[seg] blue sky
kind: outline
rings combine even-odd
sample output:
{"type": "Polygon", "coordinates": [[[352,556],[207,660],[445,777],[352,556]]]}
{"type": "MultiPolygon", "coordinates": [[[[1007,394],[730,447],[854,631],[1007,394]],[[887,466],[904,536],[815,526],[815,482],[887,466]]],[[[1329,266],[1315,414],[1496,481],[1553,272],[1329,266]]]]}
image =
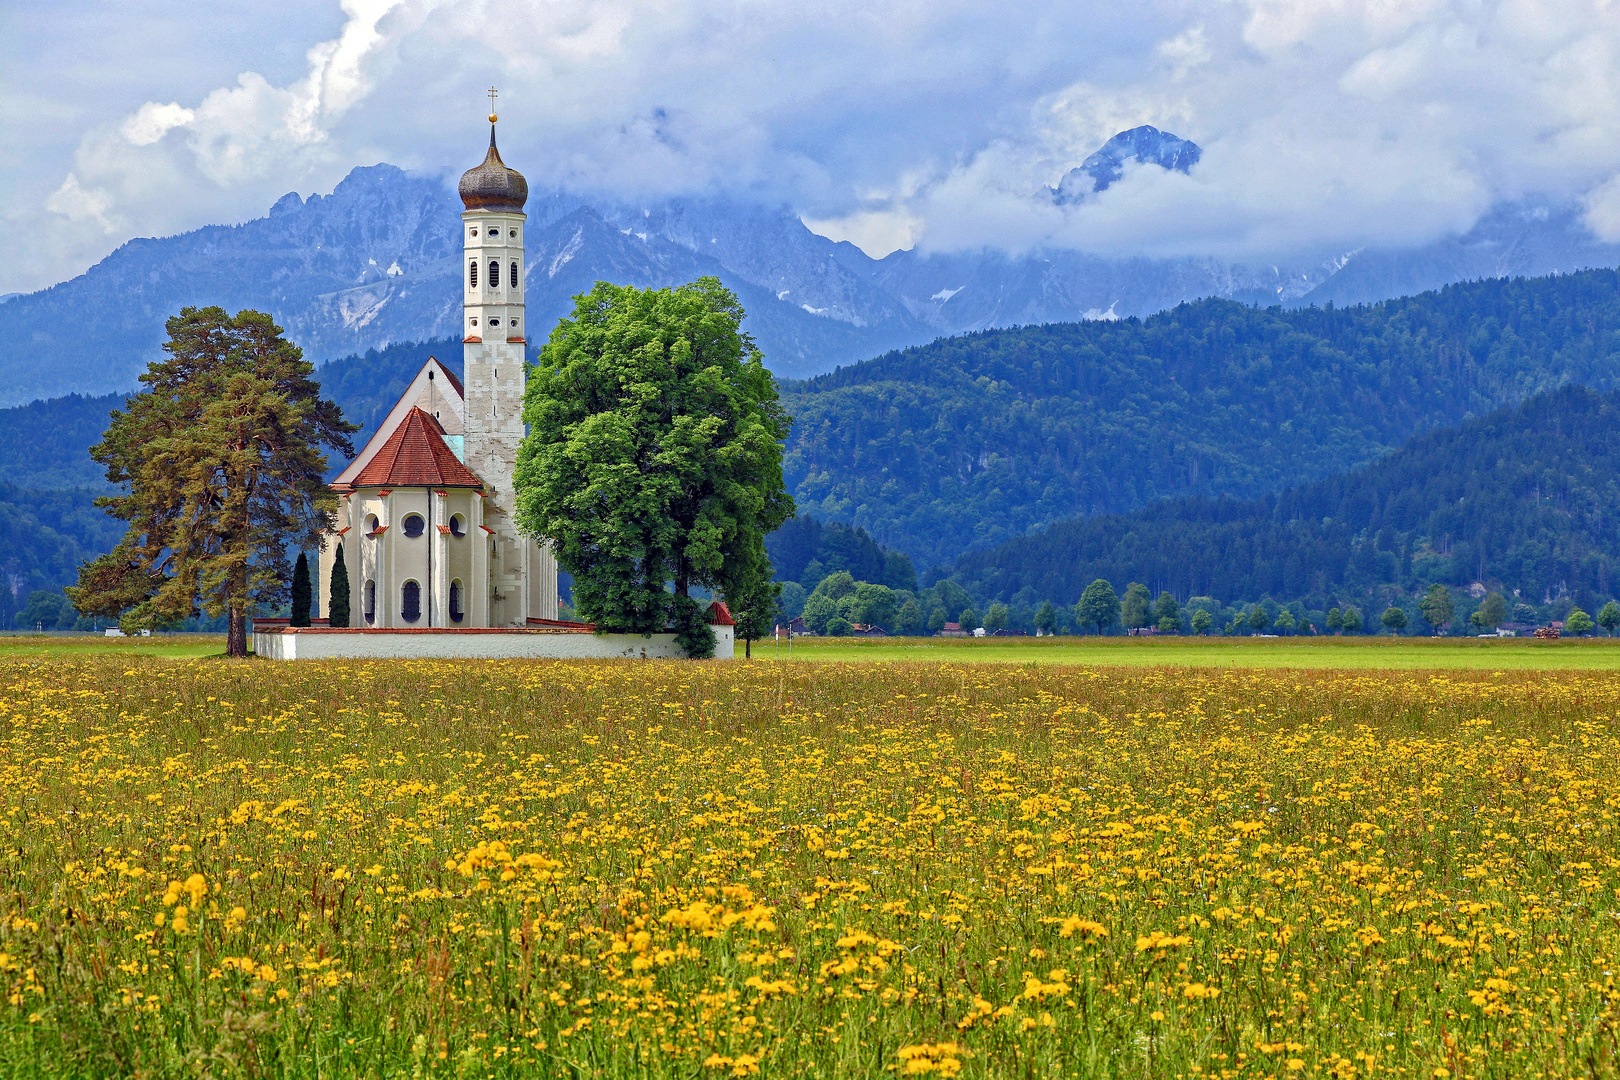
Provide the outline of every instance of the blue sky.
{"type": "Polygon", "coordinates": [[[0,292],[40,288],[79,272],[127,239],[260,216],[285,191],[326,192],[353,166],[384,161],[435,174],[458,172],[479,158],[485,87],[500,86],[503,150],[533,182],[632,196],[716,192],[789,205],[825,234],[852,239],[874,254],[913,244],[927,249],[1073,247],[1109,254],[1202,255],[1253,260],[1330,255],[1374,243],[1418,243],[1465,228],[1495,202],[1534,196],[1579,203],[1597,234],[1620,240],[1620,14],[1612,0],[1177,0],[1170,2],[891,3],[760,0],[270,0],[13,3],[0,14],[0,292]],[[1142,169],[1086,204],[1059,210],[1038,194],[1115,131],[1147,122],[1199,142],[1206,154],[1190,177],[1142,169]]]}

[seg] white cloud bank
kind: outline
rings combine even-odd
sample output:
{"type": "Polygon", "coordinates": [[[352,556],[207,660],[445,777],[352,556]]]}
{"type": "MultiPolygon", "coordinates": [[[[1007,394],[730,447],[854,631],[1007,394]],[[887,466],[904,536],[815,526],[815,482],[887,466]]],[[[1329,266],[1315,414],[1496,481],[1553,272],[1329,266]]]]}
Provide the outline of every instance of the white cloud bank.
{"type": "MultiPolygon", "coordinates": [[[[0,226],[0,290],[41,286],[79,269],[125,238],[256,216],[285,190],[326,190],[354,165],[383,160],[431,170],[469,166],[478,157],[483,87],[502,87],[503,149],[534,183],[605,189],[627,196],[712,191],[787,203],[825,234],[850,239],[875,253],[915,243],[927,249],[1071,247],[1116,254],[1194,254],[1253,259],[1424,241],[1466,228],[1494,202],[1534,195],[1581,202],[1596,234],[1620,241],[1620,7],[1610,0],[1150,0],[1140,5],[1034,0],[1020,7],[938,0],[875,5],[831,0],[346,0],[319,27],[308,13],[253,41],[233,40],[239,76],[198,92],[128,57],[141,104],[104,114],[81,102],[64,145],[27,139],[26,167],[0,171],[9,209],[0,226]],[[1206,152],[1190,176],[1137,168],[1099,197],[1060,211],[1039,195],[1114,132],[1146,122],[1193,140],[1206,152]],[[47,249],[33,242],[42,216],[57,236],[47,249]]],[[[225,64],[207,20],[172,42],[177,67],[193,56],[225,64]]],[[[114,37],[141,12],[104,0],[90,11],[114,37]]],[[[18,85],[34,77],[25,58],[11,67],[18,85]]],[[[0,125],[26,124],[7,109],[0,125]]]]}

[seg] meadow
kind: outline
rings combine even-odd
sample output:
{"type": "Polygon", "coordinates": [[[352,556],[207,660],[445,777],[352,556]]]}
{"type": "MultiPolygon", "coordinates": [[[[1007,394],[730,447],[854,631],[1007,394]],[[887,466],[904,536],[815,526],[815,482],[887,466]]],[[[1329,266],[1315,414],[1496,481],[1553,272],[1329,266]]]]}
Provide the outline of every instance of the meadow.
{"type": "Polygon", "coordinates": [[[739,1076],[1500,1077],[1616,1075],[1620,909],[1616,829],[1620,686],[1607,674],[1512,670],[1427,672],[925,663],[270,663],[147,657],[130,651],[0,661],[0,1076],[739,1076]]]}
{"type": "Polygon", "coordinates": [[[1262,637],[1197,637],[1058,636],[985,638],[795,638],[790,646],[772,641],[754,644],[755,656],[774,660],[1058,664],[1075,665],[1300,668],[1347,670],[1620,670],[1620,640],[1601,637],[1550,640],[1366,636],[1262,637]]]}

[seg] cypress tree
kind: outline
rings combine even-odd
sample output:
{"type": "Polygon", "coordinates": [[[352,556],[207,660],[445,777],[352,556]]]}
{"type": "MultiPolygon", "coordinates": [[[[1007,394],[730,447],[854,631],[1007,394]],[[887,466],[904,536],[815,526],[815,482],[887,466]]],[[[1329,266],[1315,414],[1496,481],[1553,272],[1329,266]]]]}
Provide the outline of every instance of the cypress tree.
{"type": "Polygon", "coordinates": [[[291,625],[295,627],[307,627],[311,625],[311,583],[306,553],[300,552],[296,561],[291,582],[291,625]]]}
{"type": "Polygon", "coordinates": [[[329,610],[329,625],[333,627],[350,627],[350,615],[351,589],[345,561],[343,545],[339,542],[336,549],[334,565],[331,574],[328,606],[329,610]]]}

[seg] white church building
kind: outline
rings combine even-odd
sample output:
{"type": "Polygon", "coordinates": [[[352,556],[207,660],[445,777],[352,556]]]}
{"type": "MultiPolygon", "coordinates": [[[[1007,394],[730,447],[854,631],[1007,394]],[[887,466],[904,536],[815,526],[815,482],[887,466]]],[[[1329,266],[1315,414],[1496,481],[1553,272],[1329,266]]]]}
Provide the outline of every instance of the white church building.
{"type": "MultiPolygon", "coordinates": [[[[503,162],[496,146],[494,114],[485,161],[462,175],[464,379],[430,357],[372,438],[331,484],[339,499],[335,526],[322,548],[316,626],[295,629],[275,619],[255,626],[254,649],[260,655],[278,659],[397,657],[643,657],[684,655],[671,635],[595,635],[587,624],[558,621],[558,566],[548,546],[522,535],[516,526],[513,475],[524,428],[526,322],[523,292],[526,179],[503,162]],[[329,627],[331,573],[341,547],[351,588],[349,629],[329,627]]],[[[733,656],[733,621],[722,603],[710,609],[719,659],[733,656]]]]}
{"type": "MultiPolygon", "coordinates": [[[[486,160],[462,176],[464,382],[434,358],[428,361],[374,435],[332,484],[339,497],[335,535],[322,552],[320,581],[329,587],[337,547],[341,544],[351,584],[351,627],[400,629],[526,627],[530,620],[558,619],[557,567],[549,548],[521,535],[516,528],[513,480],[517,452],[524,433],[522,411],[525,380],[524,239],[526,179],[501,161],[492,120],[486,160]]],[[[323,587],[319,617],[329,616],[329,600],[323,587]]]]}

